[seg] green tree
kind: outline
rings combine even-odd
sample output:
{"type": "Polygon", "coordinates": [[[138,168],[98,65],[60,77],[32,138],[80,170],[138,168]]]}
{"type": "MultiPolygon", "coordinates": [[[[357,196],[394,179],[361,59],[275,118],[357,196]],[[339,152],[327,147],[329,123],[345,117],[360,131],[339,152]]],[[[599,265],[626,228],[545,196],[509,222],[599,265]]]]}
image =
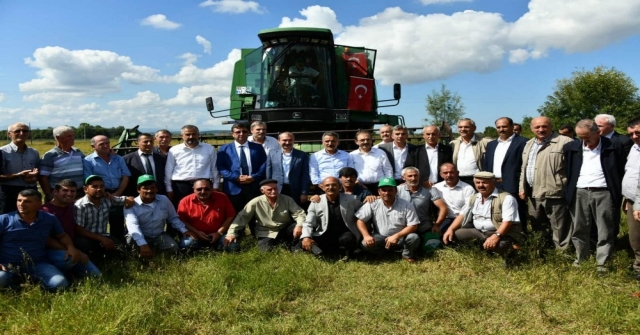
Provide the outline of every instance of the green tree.
{"type": "Polygon", "coordinates": [[[464,108],[465,108],[461,98],[458,94],[447,89],[443,83],[439,91],[433,90],[431,94],[427,96],[426,103],[426,110],[429,117],[428,117],[423,120],[429,124],[440,125],[444,122],[446,122],[450,125],[456,125],[458,120],[460,120],[465,115],[464,108]]]}
{"type": "Polygon", "coordinates": [[[483,136],[486,137],[496,139],[499,137],[499,134],[496,128],[492,126],[488,126],[484,128],[483,136]]]}
{"type": "MultiPolygon", "coordinates": [[[[527,116],[526,115],[520,123],[522,128],[522,132],[520,135],[527,138],[532,138],[535,136],[534,135],[531,129],[531,120],[532,122],[533,117],[527,116]]],[[[557,124],[556,128],[559,126],[557,124]]]]}
{"type": "Polygon", "coordinates": [[[555,127],[565,123],[574,124],[585,118],[592,118],[599,114],[610,114],[615,116],[619,126],[623,128],[627,121],[634,116],[640,106],[640,98],[638,94],[638,88],[630,77],[614,68],[600,66],[591,71],[581,70],[573,72],[571,78],[564,78],[557,81],[553,92],[538,110],[541,115],[549,117],[552,121],[555,127]]]}

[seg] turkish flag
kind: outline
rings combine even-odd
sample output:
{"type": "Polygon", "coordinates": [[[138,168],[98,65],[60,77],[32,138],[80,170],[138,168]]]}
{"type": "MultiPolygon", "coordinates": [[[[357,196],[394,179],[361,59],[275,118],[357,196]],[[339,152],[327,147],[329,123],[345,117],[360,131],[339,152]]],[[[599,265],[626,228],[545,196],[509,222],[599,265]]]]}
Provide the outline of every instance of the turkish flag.
{"type": "Polygon", "coordinates": [[[361,111],[365,111],[370,112],[372,108],[372,104],[374,87],[374,83],[373,79],[357,77],[352,76],[349,81],[351,82],[347,108],[350,110],[361,111]]]}
{"type": "Polygon", "coordinates": [[[341,55],[345,63],[346,76],[366,77],[368,72],[367,54],[363,53],[345,53],[341,55]]]}

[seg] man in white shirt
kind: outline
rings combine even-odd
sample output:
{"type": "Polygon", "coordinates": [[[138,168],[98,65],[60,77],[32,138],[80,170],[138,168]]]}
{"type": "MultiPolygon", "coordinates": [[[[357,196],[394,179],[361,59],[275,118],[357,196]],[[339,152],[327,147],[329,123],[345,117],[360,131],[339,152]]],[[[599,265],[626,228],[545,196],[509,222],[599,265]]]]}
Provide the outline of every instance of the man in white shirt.
{"type": "Polygon", "coordinates": [[[585,119],[578,122],[576,126],[576,133],[580,141],[572,141],[563,147],[563,152],[567,169],[567,182],[565,186],[565,199],[571,213],[573,233],[571,240],[576,250],[577,257],[574,263],[577,267],[590,257],[590,237],[591,227],[595,224],[597,231],[596,260],[597,270],[599,276],[607,272],[606,263],[613,249],[614,239],[614,212],[620,210],[619,204],[621,200],[621,185],[624,165],[620,164],[623,154],[622,143],[614,142],[599,134],[597,125],[593,120],[585,119]]]}
{"type": "Polygon", "coordinates": [[[194,125],[186,125],[181,128],[181,135],[184,143],[171,147],[167,156],[167,161],[165,167],[165,176],[164,181],[168,197],[176,207],[180,200],[193,192],[193,181],[202,178],[211,179],[215,190],[219,187],[219,180],[218,171],[216,167],[217,154],[213,146],[199,141],[199,129],[194,125]]]}
{"type": "Polygon", "coordinates": [[[634,143],[627,157],[627,161],[625,167],[625,172],[622,183],[622,195],[627,199],[623,207],[627,214],[627,219],[629,231],[629,238],[630,244],[635,256],[633,267],[635,280],[640,280],[640,222],[634,216],[634,206],[639,207],[640,203],[636,202],[640,194],[637,192],[640,178],[640,117],[636,117],[628,122],[627,127],[628,134],[634,143]]]}
{"type": "Polygon", "coordinates": [[[432,186],[440,192],[442,199],[445,203],[448,209],[446,219],[441,223],[440,228],[442,233],[446,232],[453,221],[460,213],[470,196],[472,196],[475,192],[473,187],[459,179],[459,173],[454,163],[445,163],[440,166],[440,175],[444,180],[432,186]]]}
{"type": "Polygon", "coordinates": [[[268,157],[270,150],[276,150],[280,149],[280,145],[278,141],[274,138],[270,136],[266,136],[267,128],[266,124],[261,121],[256,121],[251,124],[250,128],[252,135],[248,137],[248,141],[256,143],[262,145],[268,157]]]}
{"type": "Polygon", "coordinates": [[[382,178],[389,177],[393,177],[393,171],[386,155],[382,150],[372,147],[372,136],[370,132],[366,131],[357,131],[355,142],[360,148],[351,152],[350,155],[353,161],[354,167],[358,173],[358,181],[362,184],[373,194],[377,194],[377,184],[382,178]]]}
{"type": "Polygon", "coordinates": [[[487,144],[491,140],[488,138],[483,138],[475,134],[476,128],[475,122],[467,117],[458,121],[457,128],[461,136],[449,142],[453,149],[453,161],[459,169],[461,180],[471,185],[474,185],[473,177],[475,173],[482,171],[482,162],[487,144]]]}
{"type": "Polygon", "coordinates": [[[384,151],[393,169],[393,177],[397,185],[403,184],[402,173],[402,169],[407,166],[406,162],[409,157],[415,154],[416,146],[407,142],[408,136],[408,129],[402,125],[397,125],[393,127],[393,142],[379,144],[378,148],[384,151]]]}

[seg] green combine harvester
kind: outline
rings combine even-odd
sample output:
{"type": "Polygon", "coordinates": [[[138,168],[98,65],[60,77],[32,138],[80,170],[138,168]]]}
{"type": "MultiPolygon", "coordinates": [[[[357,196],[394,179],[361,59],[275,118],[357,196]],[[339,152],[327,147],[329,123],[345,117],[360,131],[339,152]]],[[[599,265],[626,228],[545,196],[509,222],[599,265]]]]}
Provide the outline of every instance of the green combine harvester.
{"type": "MultiPolygon", "coordinates": [[[[286,131],[293,132],[302,150],[309,152],[320,149],[321,133],[328,131],[338,132],[341,139],[353,139],[358,129],[373,129],[376,124],[404,125],[404,118],[400,115],[379,114],[378,109],[398,105],[401,97],[401,85],[396,83],[393,88],[393,99],[379,100],[374,78],[376,50],[334,44],[333,35],[329,29],[311,28],[279,28],[263,30],[258,35],[262,45],[255,49],[242,49],[241,59],[235,64],[231,93],[230,109],[215,112],[212,98],[206,98],[207,109],[213,118],[229,118],[233,119],[224,123],[264,121],[267,125],[269,133],[274,135],[286,131]]],[[[355,146],[354,141],[342,141],[342,147],[347,149],[355,146]]]]}

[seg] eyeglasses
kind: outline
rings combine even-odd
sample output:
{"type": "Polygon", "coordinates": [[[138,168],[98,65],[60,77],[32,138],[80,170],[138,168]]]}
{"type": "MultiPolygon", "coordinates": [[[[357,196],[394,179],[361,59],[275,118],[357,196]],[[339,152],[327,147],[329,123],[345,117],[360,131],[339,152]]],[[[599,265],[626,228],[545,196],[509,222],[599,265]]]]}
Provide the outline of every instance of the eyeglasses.
{"type": "Polygon", "coordinates": [[[195,188],[196,191],[209,191],[212,189],[207,187],[202,187],[200,188],[195,188]]]}
{"type": "Polygon", "coordinates": [[[27,129],[18,129],[11,132],[14,133],[28,133],[31,131],[27,129]]]}

